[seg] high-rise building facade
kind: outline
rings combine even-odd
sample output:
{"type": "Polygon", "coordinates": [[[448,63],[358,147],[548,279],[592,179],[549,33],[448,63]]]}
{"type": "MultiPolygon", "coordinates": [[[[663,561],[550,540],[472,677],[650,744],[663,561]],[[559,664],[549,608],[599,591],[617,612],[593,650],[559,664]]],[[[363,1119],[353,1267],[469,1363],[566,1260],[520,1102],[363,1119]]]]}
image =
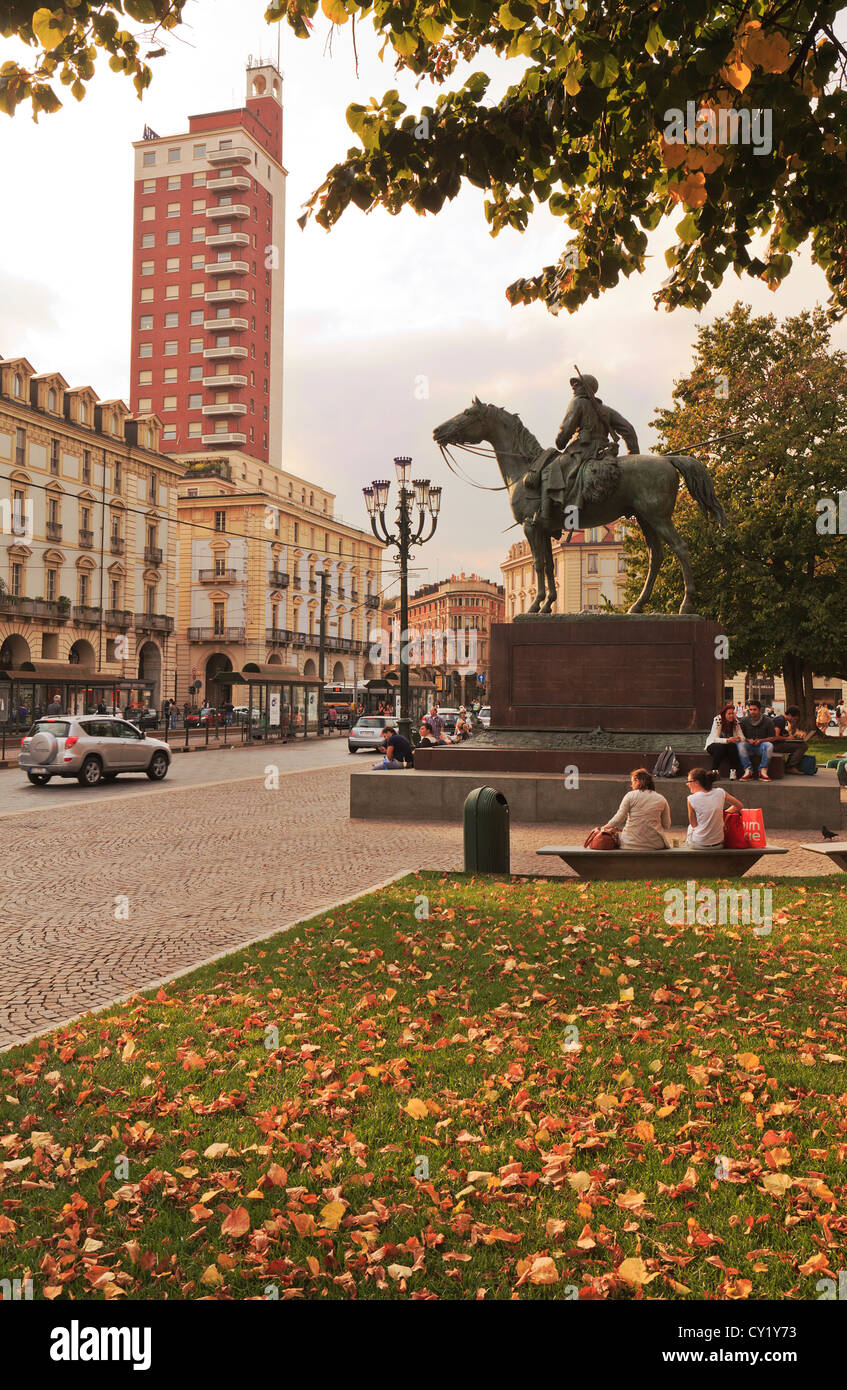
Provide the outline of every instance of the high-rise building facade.
{"type": "Polygon", "coordinates": [[[242,452],[260,463],[282,466],[283,315],[285,172],[282,163],[282,76],[272,64],[250,64],[244,107],[189,117],[189,132],[164,138],[147,129],[135,148],[131,373],[131,404],[134,414],[156,414],[162,421],[161,448],[171,454],[242,452]]]}

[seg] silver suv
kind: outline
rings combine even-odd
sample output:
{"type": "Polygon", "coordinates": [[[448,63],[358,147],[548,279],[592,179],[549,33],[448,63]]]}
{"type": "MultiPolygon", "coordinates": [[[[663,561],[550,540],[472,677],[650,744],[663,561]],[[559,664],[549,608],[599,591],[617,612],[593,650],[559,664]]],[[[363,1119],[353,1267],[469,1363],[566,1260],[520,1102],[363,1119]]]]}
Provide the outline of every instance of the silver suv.
{"type": "Polygon", "coordinates": [[[382,745],[382,736],[384,728],[398,729],[398,722],[396,718],[388,716],[361,716],[348,734],[348,749],[349,753],[355,753],[364,748],[371,751],[378,750],[382,745]]]}
{"type": "Polygon", "coordinates": [[[22,740],[19,766],[26,770],[30,783],[44,786],[54,777],[76,777],[82,786],[93,787],[104,781],[111,781],[124,772],[145,772],[152,781],[162,780],[167,774],[171,759],[171,751],[166,742],[148,738],[142,730],[121,718],[96,715],[46,718],[37,721],[22,740]]]}

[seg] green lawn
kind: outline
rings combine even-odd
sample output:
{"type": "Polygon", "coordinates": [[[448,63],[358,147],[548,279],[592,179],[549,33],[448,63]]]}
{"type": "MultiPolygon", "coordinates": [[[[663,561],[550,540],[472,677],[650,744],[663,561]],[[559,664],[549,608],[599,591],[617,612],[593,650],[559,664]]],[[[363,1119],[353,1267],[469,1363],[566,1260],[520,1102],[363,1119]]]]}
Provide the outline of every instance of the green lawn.
{"type": "Polygon", "coordinates": [[[772,933],[756,937],[752,926],[667,925],[663,884],[511,883],[428,874],[413,877],[38,1042],[0,1055],[0,1280],[32,1276],[35,1298],[570,1298],[818,1298],[817,1281],[847,1267],[847,878],[774,882],[772,933]]]}

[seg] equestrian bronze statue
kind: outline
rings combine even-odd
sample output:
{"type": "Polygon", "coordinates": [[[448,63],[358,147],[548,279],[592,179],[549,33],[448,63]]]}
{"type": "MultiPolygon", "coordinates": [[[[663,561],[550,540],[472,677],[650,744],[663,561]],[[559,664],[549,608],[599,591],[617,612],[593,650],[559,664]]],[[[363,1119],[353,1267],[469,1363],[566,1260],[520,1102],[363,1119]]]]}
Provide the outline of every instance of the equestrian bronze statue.
{"type": "Polygon", "coordinates": [[[545,450],[515,414],[475,398],[470,407],[436,427],[432,434],[450,466],[449,446],[472,447],[487,441],[493,448],[517,524],[521,524],[532,553],[537,576],[537,596],[529,612],[552,612],[557,596],[551,540],[569,532],[610,524],[621,517],[633,517],[640,527],[649,551],[649,567],[642,590],[628,612],[641,613],[651,594],[667,544],[681,565],[685,588],[680,613],[695,613],[695,587],[688,548],[672,523],[680,476],[702,512],[722,526],[726,519],[707,468],[696,458],[681,454],[640,454],[632,425],[598,398],[596,378],[579,374],[571,382],[575,395],[558,435],[555,448],[545,450]],[[621,436],[631,452],[618,459],[617,439],[621,436]]]}

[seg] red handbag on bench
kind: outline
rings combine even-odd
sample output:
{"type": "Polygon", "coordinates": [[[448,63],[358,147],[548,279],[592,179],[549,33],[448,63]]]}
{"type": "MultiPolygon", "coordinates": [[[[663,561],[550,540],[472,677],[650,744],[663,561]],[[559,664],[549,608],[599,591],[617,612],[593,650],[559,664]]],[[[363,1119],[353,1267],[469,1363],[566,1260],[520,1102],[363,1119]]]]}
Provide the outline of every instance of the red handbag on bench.
{"type": "Polygon", "coordinates": [[[730,849],[745,849],[749,848],[741,813],[730,808],[724,811],[723,822],[724,826],[723,847],[730,849]]]}
{"type": "Polygon", "coordinates": [[[620,834],[617,830],[605,831],[596,826],[589,834],[584,843],[585,848],[601,851],[616,850],[620,848],[620,834]]]}

